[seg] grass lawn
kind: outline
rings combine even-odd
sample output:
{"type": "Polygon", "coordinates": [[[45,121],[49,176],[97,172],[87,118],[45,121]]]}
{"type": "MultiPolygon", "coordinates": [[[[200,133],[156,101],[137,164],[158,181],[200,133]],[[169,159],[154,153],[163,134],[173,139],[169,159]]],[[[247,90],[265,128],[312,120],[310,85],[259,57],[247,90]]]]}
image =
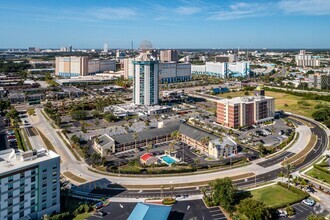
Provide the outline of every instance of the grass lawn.
{"type": "Polygon", "coordinates": [[[312,169],[306,173],[308,175],[323,182],[330,184],[330,174],[327,174],[327,173],[314,168],[312,169]]]}
{"type": "Polygon", "coordinates": [[[254,199],[264,202],[267,206],[272,207],[277,207],[286,206],[286,205],[298,200],[299,198],[303,199],[304,198],[300,195],[294,193],[278,185],[274,185],[270,186],[250,191],[254,199]]]}
{"type": "Polygon", "coordinates": [[[87,181],[86,179],[80,177],[75,175],[72,173],[68,171],[67,171],[63,173],[63,175],[70,179],[80,183],[83,183],[87,181]]]}
{"type": "MultiPolygon", "coordinates": [[[[296,96],[280,92],[265,91],[266,95],[267,96],[274,97],[275,99],[275,109],[278,110],[282,110],[295,113],[301,115],[312,118],[311,117],[314,110],[314,106],[317,104],[321,103],[325,103],[330,104],[329,102],[322,101],[316,100],[307,100],[303,97],[296,96]],[[310,105],[299,105],[298,102],[301,101],[305,101],[310,105]],[[287,104],[288,106],[284,105],[287,104]]],[[[238,92],[231,92],[218,95],[221,97],[227,98],[228,96],[235,97],[239,97],[244,96],[245,91],[242,91],[238,92]]],[[[249,95],[253,95],[253,91],[249,91],[249,95]]]]}
{"type": "Polygon", "coordinates": [[[92,212],[88,213],[84,213],[80,214],[73,218],[73,220],[82,220],[86,219],[92,215],[92,212]]]}

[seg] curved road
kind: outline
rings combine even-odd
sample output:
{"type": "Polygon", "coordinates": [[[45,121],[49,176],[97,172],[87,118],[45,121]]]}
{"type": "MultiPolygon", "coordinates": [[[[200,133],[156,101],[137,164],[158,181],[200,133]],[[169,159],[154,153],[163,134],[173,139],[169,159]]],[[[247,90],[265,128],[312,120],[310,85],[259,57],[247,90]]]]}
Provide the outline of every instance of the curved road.
{"type": "MultiPolygon", "coordinates": [[[[109,176],[96,173],[88,170],[88,166],[84,162],[78,161],[74,158],[54,129],[49,124],[39,110],[35,112],[39,115],[38,121],[34,121],[34,125],[40,128],[50,140],[57,148],[58,154],[60,154],[62,159],[61,167],[62,171],[68,170],[75,174],[87,179],[88,183],[82,185],[77,188],[83,191],[111,196],[116,195],[126,197],[147,197],[160,195],[160,189],[152,190],[142,190],[111,189],[107,187],[111,184],[126,185],[157,185],[186,184],[193,182],[207,181],[228,176],[234,176],[250,172],[255,170],[256,176],[242,180],[233,182],[239,187],[247,186],[272,180],[277,178],[279,173],[284,169],[279,163],[264,168],[255,163],[245,167],[222,171],[193,175],[162,177],[136,177],[114,176],[109,176]]],[[[327,134],[324,129],[314,122],[301,117],[290,115],[290,116],[299,118],[301,120],[307,121],[314,126],[311,131],[319,137],[313,150],[309,152],[304,161],[295,168],[296,171],[310,164],[323,153],[327,146],[328,138],[327,134]]],[[[192,188],[182,188],[174,190],[176,194],[200,194],[199,188],[194,187],[192,188]]],[[[164,195],[171,192],[168,190],[164,190],[164,195]]],[[[285,152],[281,154],[284,160],[286,151],[285,152]]],[[[283,160],[277,160],[281,162],[283,160]]]]}

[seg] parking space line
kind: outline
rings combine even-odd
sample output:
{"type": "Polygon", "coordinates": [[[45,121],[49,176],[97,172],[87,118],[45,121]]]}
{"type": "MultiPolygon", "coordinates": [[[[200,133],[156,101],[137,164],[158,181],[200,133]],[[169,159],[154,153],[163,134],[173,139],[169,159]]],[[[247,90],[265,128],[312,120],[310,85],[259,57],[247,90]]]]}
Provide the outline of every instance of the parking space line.
{"type": "Polygon", "coordinates": [[[305,210],[307,211],[311,211],[310,210],[306,208],[311,208],[309,206],[302,204],[300,207],[305,210]]]}
{"type": "Polygon", "coordinates": [[[298,208],[300,206],[293,206],[293,207],[303,213],[305,211],[302,211],[302,210],[298,208]]]}
{"type": "Polygon", "coordinates": [[[224,217],[216,218],[213,219],[216,220],[226,219],[225,215],[224,217]]]}
{"type": "Polygon", "coordinates": [[[214,214],[211,216],[223,216],[223,213],[219,213],[218,214],[214,214]]]}

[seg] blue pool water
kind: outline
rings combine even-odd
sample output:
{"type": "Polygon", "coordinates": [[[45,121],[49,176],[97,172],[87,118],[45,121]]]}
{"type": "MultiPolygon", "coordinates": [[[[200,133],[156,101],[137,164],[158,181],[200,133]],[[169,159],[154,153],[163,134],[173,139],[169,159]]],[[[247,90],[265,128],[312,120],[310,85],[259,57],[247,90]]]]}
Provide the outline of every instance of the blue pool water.
{"type": "Polygon", "coordinates": [[[165,155],[166,156],[162,156],[161,159],[166,163],[169,165],[176,162],[177,161],[172,158],[172,157],[165,155]]]}

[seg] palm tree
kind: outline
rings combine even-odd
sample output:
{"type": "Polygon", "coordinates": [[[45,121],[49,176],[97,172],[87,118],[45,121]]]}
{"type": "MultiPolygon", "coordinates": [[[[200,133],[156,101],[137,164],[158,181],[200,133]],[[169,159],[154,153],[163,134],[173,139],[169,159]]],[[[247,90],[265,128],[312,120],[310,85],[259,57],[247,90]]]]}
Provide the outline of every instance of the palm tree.
{"type": "Polygon", "coordinates": [[[177,131],[173,131],[171,134],[171,138],[174,139],[179,140],[181,136],[180,132],[176,130],[177,131]]]}
{"type": "Polygon", "coordinates": [[[161,198],[163,198],[163,192],[164,186],[162,185],[160,186],[161,192],[161,198]]]}
{"type": "Polygon", "coordinates": [[[200,189],[203,194],[205,200],[206,196],[207,198],[206,191],[206,187],[201,187],[201,189],[200,189]]]}
{"type": "Polygon", "coordinates": [[[281,171],[278,176],[279,177],[281,177],[282,178],[282,182],[283,182],[283,177],[285,176],[283,172],[281,171]]]}
{"type": "Polygon", "coordinates": [[[171,197],[173,197],[174,187],[172,185],[170,188],[171,193],[171,197]]]}
{"type": "Polygon", "coordinates": [[[290,180],[292,171],[294,170],[294,166],[290,163],[287,162],[285,165],[286,172],[286,176],[288,180],[288,189],[290,185],[290,180]]]}
{"type": "Polygon", "coordinates": [[[152,144],[153,143],[149,142],[146,147],[147,153],[148,151],[149,153],[152,148],[152,144]]]}
{"type": "Polygon", "coordinates": [[[135,131],[133,135],[132,135],[135,141],[135,150],[137,148],[136,143],[138,136],[136,132],[135,131]]]}

